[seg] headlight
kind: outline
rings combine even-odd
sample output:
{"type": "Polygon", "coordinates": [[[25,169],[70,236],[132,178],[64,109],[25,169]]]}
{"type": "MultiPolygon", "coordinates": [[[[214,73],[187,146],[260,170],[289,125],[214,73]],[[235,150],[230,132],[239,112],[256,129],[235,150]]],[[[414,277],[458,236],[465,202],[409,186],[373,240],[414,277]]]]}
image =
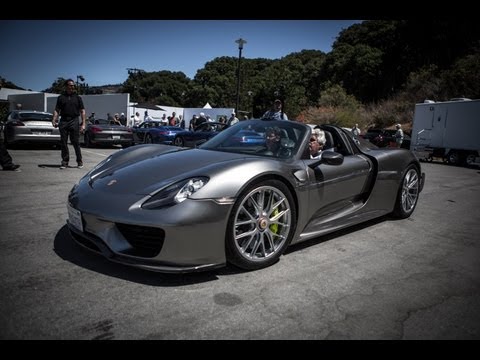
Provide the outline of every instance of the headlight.
{"type": "Polygon", "coordinates": [[[200,189],[210,180],[206,177],[196,177],[194,178],[186,179],[171,185],[164,189],[160,191],[142,204],[142,208],[147,209],[157,209],[162,207],[174,205],[182,202],[188,198],[193,194],[200,189]]]}

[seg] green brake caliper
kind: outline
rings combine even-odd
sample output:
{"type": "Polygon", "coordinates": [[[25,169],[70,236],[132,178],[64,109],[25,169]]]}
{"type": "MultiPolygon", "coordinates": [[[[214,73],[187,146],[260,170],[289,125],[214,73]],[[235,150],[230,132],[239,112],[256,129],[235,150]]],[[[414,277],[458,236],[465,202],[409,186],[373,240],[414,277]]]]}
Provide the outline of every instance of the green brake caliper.
{"type": "MultiPolygon", "coordinates": [[[[277,223],[269,225],[269,228],[272,233],[276,234],[278,233],[278,229],[279,225],[277,223]]],[[[274,217],[279,214],[278,206],[277,209],[276,207],[272,213],[272,217],[274,217]]]]}

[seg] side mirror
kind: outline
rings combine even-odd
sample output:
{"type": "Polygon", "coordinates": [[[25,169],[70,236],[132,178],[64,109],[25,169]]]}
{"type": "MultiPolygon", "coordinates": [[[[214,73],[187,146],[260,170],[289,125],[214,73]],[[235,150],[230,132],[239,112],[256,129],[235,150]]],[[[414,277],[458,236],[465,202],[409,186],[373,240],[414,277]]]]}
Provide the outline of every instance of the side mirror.
{"type": "Polygon", "coordinates": [[[342,164],[344,160],[344,156],[342,154],[332,151],[323,151],[322,154],[321,158],[322,162],[331,165],[340,165],[342,164]]]}
{"type": "Polygon", "coordinates": [[[321,164],[336,165],[340,165],[342,164],[344,160],[344,156],[342,154],[332,151],[322,151],[322,155],[321,155],[320,159],[312,160],[308,164],[309,167],[313,169],[317,167],[317,166],[321,164]]]}

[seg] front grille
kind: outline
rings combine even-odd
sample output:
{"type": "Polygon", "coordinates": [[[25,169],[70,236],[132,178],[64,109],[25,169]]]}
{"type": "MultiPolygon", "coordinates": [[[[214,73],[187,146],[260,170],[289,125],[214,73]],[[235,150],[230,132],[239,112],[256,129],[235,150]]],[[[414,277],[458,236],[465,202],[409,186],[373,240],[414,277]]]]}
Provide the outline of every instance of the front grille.
{"type": "Polygon", "coordinates": [[[165,233],[163,229],[152,227],[148,227],[128,224],[116,223],[117,228],[123,236],[130,244],[134,248],[127,251],[122,252],[129,255],[144,257],[156,257],[160,252],[164,243],[165,233]]]}

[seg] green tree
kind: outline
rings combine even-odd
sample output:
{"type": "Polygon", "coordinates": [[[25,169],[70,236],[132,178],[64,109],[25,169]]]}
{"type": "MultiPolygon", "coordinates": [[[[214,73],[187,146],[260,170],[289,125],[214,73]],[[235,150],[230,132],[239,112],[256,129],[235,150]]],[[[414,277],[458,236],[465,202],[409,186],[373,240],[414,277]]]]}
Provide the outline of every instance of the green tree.
{"type": "Polygon", "coordinates": [[[446,90],[446,98],[465,97],[475,99],[480,99],[480,50],[474,54],[468,55],[456,61],[452,67],[452,68],[446,71],[442,75],[442,83],[446,90]]]}
{"type": "Polygon", "coordinates": [[[353,45],[345,44],[337,46],[335,50],[328,54],[325,64],[328,77],[331,82],[341,84],[347,91],[363,101],[371,101],[376,99],[380,96],[377,86],[382,74],[381,69],[383,52],[377,48],[362,44],[353,45]]]}
{"type": "Polygon", "coordinates": [[[58,77],[52,84],[51,87],[50,87],[42,91],[44,92],[58,94],[60,94],[64,92],[65,88],[65,83],[66,79],[62,77],[58,77]]]}

